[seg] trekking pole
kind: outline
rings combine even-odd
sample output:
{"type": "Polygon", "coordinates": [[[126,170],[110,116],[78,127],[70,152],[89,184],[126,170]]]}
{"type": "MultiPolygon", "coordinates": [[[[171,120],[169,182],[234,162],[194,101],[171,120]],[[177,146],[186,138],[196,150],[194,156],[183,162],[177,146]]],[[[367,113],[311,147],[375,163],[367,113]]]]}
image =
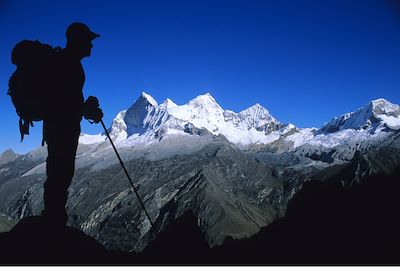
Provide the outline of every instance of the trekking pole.
{"type": "Polygon", "coordinates": [[[117,151],[115,146],[112,140],[104,123],[102,119],[100,121],[113,148],[124,171],[129,181],[129,182],[133,189],[138,199],[141,206],[145,213],[145,214],[151,225],[153,228],[153,224],[147,211],[138,193],[136,188],[133,183],[131,178],[118,152],[117,151]]]}

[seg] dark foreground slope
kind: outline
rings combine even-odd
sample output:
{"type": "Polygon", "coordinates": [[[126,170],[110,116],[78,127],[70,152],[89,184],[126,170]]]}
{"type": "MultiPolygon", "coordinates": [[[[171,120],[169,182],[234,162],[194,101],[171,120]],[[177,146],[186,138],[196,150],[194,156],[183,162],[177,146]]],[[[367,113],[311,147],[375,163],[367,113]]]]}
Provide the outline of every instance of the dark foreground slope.
{"type": "Polygon", "coordinates": [[[339,185],[333,181],[324,182],[314,181],[306,182],[303,187],[290,202],[285,217],[271,224],[249,239],[238,241],[230,239],[225,241],[224,245],[213,249],[217,262],[233,263],[316,264],[400,264],[400,196],[398,192],[400,184],[400,168],[393,176],[377,175],[368,177],[361,183],[348,188],[339,185]]]}
{"type": "Polygon", "coordinates": [[[400,264],[400,210],[399,205],[400,167],[391,175],[377,175],[366,177],[361,182],[350,187],[343,187],[334,180],[323,182],[314,181],[306,182],[301,189],[290,202],[285,216],[279,220],[262,229],[259,233],[248,239],[239,240],[227,239],[222,246],[209,248],[204,235],[197,226],[197,219],[192,213],[186,213],[164,231],[141,253],[126,253],[108,252],[98,243],[78,230],[66,227],[62,232],[51,232],[51,229],[45,228],[38,217],[25,218],[9,233],[0,235],[1,263],[42,263],[147,264],[293,264],[400,264]]]}
{"type": "Polygon", "coordinates": [[[109,262],[111,254],[107,251],[94,239],[86,235],[79,230],[70,227],[56,228],[45,223],[41,216],[23,218],[10,232],[0,234],[0,251],[1,255],[0,264],[74,264],[105,263],[109,262]]]}
{"type": "MultiPolygon", "coordinates": [[[[208,248],[206,243],[204,234],[198,230],[196,216],[187,213],[158,236],[156,240],[141,253],[137,254],[125,254],[118,257],[119,263],[188,264],[400,264],[400,196],[398,192],[400,185],[400,167],[391,176],[380,174],[365,177],[361,182],[350,187],[343,187],[336,176],[326,182],[314,181],[306,182],[301,189],[290,202],[285,216],[264,228],[259,233],[248,239],[236,240],[228,238],[221,247],[208,248]]],[[[340,174],[344,175],[353,167],[350,165],[340,174]]]]}
{"type": "Polygon", "coordinates": [[[195,225],[197,220],[192,215],[186,215],[165,233],[159,236],[137,259],[143,263],[153,263],[242,264],[396,264],[400,264],[400,196],[398,192],[400,185],[400,167],[392,175],[377,175],[365,177],[363,181],[350,187],[343,187],[334,179],[324,182],[314,181],[306,182],[296,196],[290,201],[286,216],[264,228],[257,234],[248,239],[239,240],[227,239],[222,246],[209,249],[205,246],[204,238],[197,228],[193,228],[189,232],[190,224],[195,225]],[[186,239],[181,238],[186,235],[186,239]]]}

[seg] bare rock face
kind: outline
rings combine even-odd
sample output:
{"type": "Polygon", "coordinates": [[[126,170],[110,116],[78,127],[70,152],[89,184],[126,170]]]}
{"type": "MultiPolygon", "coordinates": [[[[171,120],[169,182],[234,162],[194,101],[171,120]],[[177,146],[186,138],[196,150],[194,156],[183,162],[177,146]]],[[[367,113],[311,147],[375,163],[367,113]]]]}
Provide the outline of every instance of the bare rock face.
{"type": "Polygon", "coordinates": [[[9,231],[13,228],[16,223],[16,221],[11,218],[10,217],[3,214],[0,214],[0,233],[4,232],[8,232],[9,231]]]}

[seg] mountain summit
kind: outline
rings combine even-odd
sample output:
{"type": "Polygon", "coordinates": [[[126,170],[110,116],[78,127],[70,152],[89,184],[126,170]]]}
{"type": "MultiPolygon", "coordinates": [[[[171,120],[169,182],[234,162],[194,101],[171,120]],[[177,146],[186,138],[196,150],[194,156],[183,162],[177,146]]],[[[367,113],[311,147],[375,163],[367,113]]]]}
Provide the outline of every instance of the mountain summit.
{"type": "Polygon", "coordinates": [[[125,123],[134,129],[137,129],[137,131],[141,131],[138,129],[145,129],[149,126],[151,114],[155,111],[159,104],[149,95],[143,92],[142,92],[141,96],[137,99],[135,103],[127,110],[124,119],[125,123]]]}
{"type": "MultiPolygon", "coordinates": [[[[272,116],[267,109],[259,104],[256,104],[238,113],[223,109],[209,92],[198,96],[183,105],[178,105],[168,98],[160,104],[149,94],[142,92],[133,105],[126,110],[119,112],[112,122],[111,129],[111,136],[118,142],[122,142],[130,145],[134,144],[154,142],[164,137],[174,135],[188,135],[199,134],[224,135],[230,142],[240,145],[247,145],[257,143],[266,144],[279,138],[280,134],[273,132],[280,131],[285,131],[287,126],[281,123],[272,116]]],[[[92,140],[86,136],[80,140],[84,143],[93,143],[95,139],[98,141],[104,140],[97,137],[92,140]]]]}
{"type": "MultiPolygon", "coordinates": [[[[252,106],[237,113],[230,110],[225,110],[221,107],[210,93],[199,95],[185,104],[178,105],[168,98],[160,104],[149,94],[142,92],[133,105],[126,110],[119,112],[113,121],[111,127],[111,136],[118,146],[130,147],[139,144],[146,145],[159,142],[163,138],[203,135],[215,136],[222,135],[231,143],[243,148],[266,146],[272,147],[277,151],[287,151],[307,144],[317,146],[332,148],[340,144],[372,137],[382,137],[387,132],[400,130],[400,107],[382,98],[374,100],[358,110],[335,117],[319,129],[313,128],[300,129],[291,124],[284,124],[275,119],[266,108],[257,103],[252,106]]],[[[91,144],[104,141],[105,135],[97,135],[91,136],[83,134],[79,142],[86,144],[91,144]]]]}
{"type": "Polygon", "coordinates": [[[383,98],[379,98],[370,102],[365,106],[361,108],[354,112],[344,114],[338,117],[335,117],[321,128],[321,132],[331,133],[347,129],[362,130],[375,130],[378,128],[382,128],[387,127],[393,130],[400,129],[400,109],[399,105],[393,104],[383,98]]]}

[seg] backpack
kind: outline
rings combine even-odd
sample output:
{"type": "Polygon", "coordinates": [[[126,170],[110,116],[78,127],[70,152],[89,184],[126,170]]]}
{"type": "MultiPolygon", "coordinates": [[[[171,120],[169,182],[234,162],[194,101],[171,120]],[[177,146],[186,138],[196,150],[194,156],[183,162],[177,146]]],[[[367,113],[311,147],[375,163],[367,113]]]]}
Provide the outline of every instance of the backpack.
{"type": "Polygon", "coordinates": [[[24,40],[15,45],[11,55],[12,63],[18,67],[11,76],[9,80],[9,84],[8,95],[10,95],[13,104],[19,117],[19,128],[22,142],[25,134],[29,135],[29,126],[33,126],[33,121],[40,121],[44,119],[45,115],[46,77],[48,77],[46,74],[51,67],[49,64],[55,57],[61,49],[60,47],[53,47],[38,41],[24,40]]]}

